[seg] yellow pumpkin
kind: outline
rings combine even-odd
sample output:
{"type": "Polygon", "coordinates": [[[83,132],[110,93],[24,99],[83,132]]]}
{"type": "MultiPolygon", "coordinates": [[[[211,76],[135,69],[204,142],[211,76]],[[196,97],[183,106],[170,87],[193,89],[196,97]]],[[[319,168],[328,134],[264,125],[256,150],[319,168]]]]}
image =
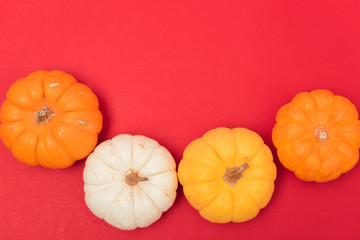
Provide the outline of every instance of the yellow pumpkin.
{"type": "Polygon", "coordinates": [[[258,134],[245,128],[237,128],[231,129],[222,127],[208,131],[204,136],[193,141],[186,147],[178,169],[178,176],[185,195],[190,204],[197,210],[203,218],[215,223],[242,222],[252,219],[259,213],[260,209],[264,208],[270,200],[274,190],[274,181],[276,177],[276,167],[273,161],[273,157],[269,148],[258,134]]]}

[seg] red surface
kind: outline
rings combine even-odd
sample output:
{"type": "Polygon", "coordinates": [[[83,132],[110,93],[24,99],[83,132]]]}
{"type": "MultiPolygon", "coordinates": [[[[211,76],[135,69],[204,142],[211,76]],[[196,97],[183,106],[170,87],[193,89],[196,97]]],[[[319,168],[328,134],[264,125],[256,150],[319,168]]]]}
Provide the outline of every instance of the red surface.
{"type": "MultiPolygon", "coordinates": [[[[360,109],[359,81],[360,77],[360,1],[287,1],[212,1],[206,0],[162,1],[76,0],[66,1],[34,0],[24,1],[2,0],[0,6],[0,101],[4,100],[7,89],[16,80],[37,69],[60,69],[72,74],[81,82],[89,85],[98,96],[104,117],[104,128],[100,135],[100,142],[122,133],[142,134],[154,138],[169,149],[178,163],[187,144],[208,130],[220,126],[234,127],[241,126],[257,131],[275,153],[271,140],[271,131],[274,124],[276,111],[299,91],[325,88],[347,97],[360,109]]],[[[324,184],[302,182],[282,166],[275,156],[278,173],[274,195],[268,206],[253,220],[240,224],[213,224],[202,219],[186,200],[180,186],[174,206],[156,223],[147,228],[130,231],[122,231],[112,227],[94,216],[87,208],[84,202],[82,174],[84,159],[66,170],[51,170],[39,167],[30,167],[16,161],[2,143],[0,149],[0,239],[217,239],[223,237],[233,239],[360,239],[360,168],[359,163],[353,170],[334,181],[324,184]]]]}

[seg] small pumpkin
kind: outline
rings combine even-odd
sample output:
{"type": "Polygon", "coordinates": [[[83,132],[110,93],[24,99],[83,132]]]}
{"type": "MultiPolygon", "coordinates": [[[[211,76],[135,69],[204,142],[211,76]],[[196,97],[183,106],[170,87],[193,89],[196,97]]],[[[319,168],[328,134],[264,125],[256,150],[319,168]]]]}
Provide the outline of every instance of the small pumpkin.
{"type": "Polygon", "coordinates": [[[89,209],[98,217],[104,220],[111,225],[120,229],[127,230],[131,230],[140,227],[146,227],[158,220],[161,216],[163,212],[167,211],[173,204],[176,197],[177,182],[176,167],[174,159],[167,149],[160,145],[156,141],[141,135],[134,136],[126,134],[121,134],[98,145],[93,152],[87,158],[83,174],[85,197],[85,201],[89,209]]]}
{"type": "Polygon", "coordinates": [[[326,182],[337,178],[342,174],[347,172],[355,166],[359,159],[360,137],[360,122],[358,119],[358,113],[354,105],[345,97],[335,95],[331,92],[327,90],[315,90],[311,92],[302,92],[296,95],[291,102],[286,104],[278,110],[276,117],[276,123],[272,132],[273,143],[277,149],[277,153],[280,161],[286,168],[294,172],[299,179],[306,181],[326,182]]]}
{"type": "Polygon", "coordinates": [[[76,161],[85,158],[94,148],[97,142],[98,134],[102,128],[102,115],[98,108],[98,99],[89,87],[76,81],[74,77],[62,71],[55,70],[53,71],[36,71],[21,79],[12,84],[7,93],[6,99],[2,104],[0,112],[0,136],[6,147],[10,149],[17,160],[26,164],[33,166],[39,165],[49,168],[65,168],[70,166],[76,161]]]}
{"type": "Polygon", "coordinates": [[[270,200],[274,190],[274,181],[276,177],[276,169],[270,149],[264,143],[261,137],[256,133],[245,128],[236,128],[232,129],[221,127],[209,131],[199,138],[191,142],[186,148],[178,169],[178,176],[185,195],[190,204],[197,210],[203,218],[215,223],[240,222],[248,221],[256,216],[262,208],[266,206],[270,200]]]}

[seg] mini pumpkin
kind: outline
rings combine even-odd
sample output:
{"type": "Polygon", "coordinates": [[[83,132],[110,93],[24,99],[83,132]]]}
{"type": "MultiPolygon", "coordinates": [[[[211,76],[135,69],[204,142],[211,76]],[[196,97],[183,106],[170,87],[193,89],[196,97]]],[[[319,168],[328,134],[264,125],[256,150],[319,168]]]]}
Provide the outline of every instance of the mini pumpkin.
{"type": "Polygon", "coordinates": [[[177,181],[176,169],[175,161],[167,149],[160,145],[156,141],[141,135],[134,136],[126,134],[122,134],[104,142],[97,146],[92,154],[87,158],[83,174],[85,197],[85,201],[89,209],[98,217],[104,220],[111,225],[120,229],[127,230],[131,230],[140,227],[146,227],[158,220],[161,216],[163,212],[168,210],[173,204],[176,197],[177,181]]]}
{"type": "Polygon", "coordinates": [[[39,165],[49,168],[65,168],[70,166],[76,161],[85,158],[93,150],[97,143],[98,135],[102,127],[102,115],[98,108],[99,104],[97,98],[90,88],[83,84],[77,82],[73,76],[62,71],[55,70],[53,71],[36,71],[17,81],[11,86],[7,93],[6,98],[1,107],[0,116],[0,136],[6,147],[10,149],[17,160],[26,164],[33,166],[39,165]]]}
{"type": "Polygon", "coordinates": [[[274,181],[276,177],[276,169],[270,149],[264,143],[261,137],[256,133],[245,128],[237,128],[231,129],[222,127],[211,130],[206,133],[201,137],[191,142],[186,148],[184,152],[183,157],[179,165],[178,174],[180,182],[183,186],[183,190],[186,197],[189,202],[200,214],[204,218],[214,223],[240,222],[248,221],[256,216],[262,208],[266,206],[270,200],[274,190],[274,181]]]}
{"type": "Polygon", "coordinates": [[[294,97],[291,102],[286,104],[280,108],[276,116],[276,122],[272,134],[273,142],[276,148],[280,162],[288,169],[294,172],[299,179],[306,181],[326,182],[337,178],[342,174],[347,172],[353,168],[358,161],[359,157],[360,139],[360,122],[358,119],[358,113],[355,107],[347,98],[335,95],[331,92],[327,90],[315,90],[311,92],[301,92],[294,97]]]}

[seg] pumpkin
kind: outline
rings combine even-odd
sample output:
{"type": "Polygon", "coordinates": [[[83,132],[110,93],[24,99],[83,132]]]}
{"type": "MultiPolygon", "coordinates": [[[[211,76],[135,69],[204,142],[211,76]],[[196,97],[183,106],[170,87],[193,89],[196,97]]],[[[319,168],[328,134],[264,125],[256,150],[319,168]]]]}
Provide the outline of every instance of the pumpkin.
{"type": "Polygon", "coordinates": [[[280,162],[288,169],[294,172],[299,179],[306,181],[326,182],[337,178],[342,174],[347,172],[353,168],[358,161],[359,157],[360,137],[360,124],[357,111],[355,107],[347,98],[335,95],[331,92],[327,90],[315,90],[311,92],[301,92],[294,97],[291,102],[286,104],[278,110],[276,117],[276,123],[272,132],[272,137],[280,162]]]}
{"type": "Polygon", "coordinates": [[[208,131],[201,137],[191,142],[184,151],[183,158],[179,164],[178,173],[179,180],[182,185],[185,196],[189,202],[200,214],[204,218],[214,223],[241,222],[247,221],[257,216],[260,210],[266,206],[270,200],[274,190],[274,181],[276,177],[276,169],[271,152],[269,148],[258,134],[245,128],[237,128],[231,129],[222,127],[208,131]]]}
{"type": "Polygon", "coordinates": [[[83,174],[85,198],[85,202],[94,215],[104,220],[111,225],[117,228],[125,230],[130,230],[140,227],[146,227],[158,220],[161,216],[163,212],[167,211],[173,204],[176,197],[177,181],[176,167],[174,159],[167,149],[160,145],[156,141],[141,135],[134,135],[122,134],[100,144],[87,158],[83,174]]]}
{"type": "Polygon", "coordinates": [[[53,71],[36,71],[21,79],[12,84],[7,93],[6,99],[2,104],[0,114],[0,136],[5,146],[11,150],[16,159],[23,163],[33,166],[40,165],[47,168],[65,168],[70,166],[76,161],[85,158],[96,146],[98,135],[102,127],[102,115],[98,108],[99,104],[97,98],[89,87],[76,81],[74,77],[62,71],[55,70],[53,71]]]}

